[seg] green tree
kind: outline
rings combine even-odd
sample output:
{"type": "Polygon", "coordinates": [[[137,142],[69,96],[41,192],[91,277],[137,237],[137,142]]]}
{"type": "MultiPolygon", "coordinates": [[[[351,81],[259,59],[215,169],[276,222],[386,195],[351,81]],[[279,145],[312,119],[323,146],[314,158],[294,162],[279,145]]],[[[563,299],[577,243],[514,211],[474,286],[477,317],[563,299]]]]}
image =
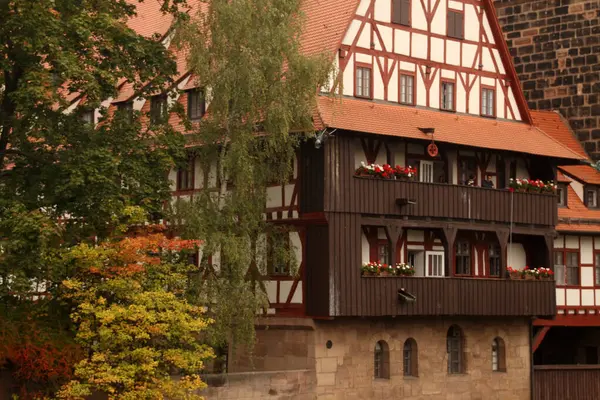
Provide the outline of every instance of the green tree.
{"type": "Polygon", "coordinates": [[[75,370],[75,379],[63,388],[58,397],[65,399],[82,399],[94,392],[105,392],[111,399],[130,400],[170,398],[174,400],[201,398],[195,393],[204,386],[198,375],[203,367],[203,361],[213,357],[212,350],[199,342],[202,333],[211,321],[203,317],[202,309],[187,302],[185,298],[188,284],[187,275],[193,266],[187,263],[186,251],[196,248],[197,242],[168,239],[162,234],[151,234],[93,247],[83,244],[72,249],[68,256],[77,269],[74,277],[63,282],[66,292],[64,297],[73,301],[76,306],[71,318],[77,326],[77,342],[88,356],[78,364],[75,370]],[[176,382],[170,376],[175,373],[182,375],[176,382]]]}
{"type": "MultiPolygon", "coordinates": [[[[300,37],[304,21],[299,0],[213,0],[197,15],[180,23],[176,38],[177,44],[189,51],[188,63],[209,104],[209,112],[193,132],[192,140],[203,145],[193,150],[206,169],[217,166],[217,187],[204,189],[189,203],[182,202],[176,209],[175,221],[186,221],[180,228],[186,237],[199,238],[204,242],[201,264],[203,271],[198,278],[200,300],[210,304],[215,320],[213,327],[214,339],[234,345],[239,342],[252,342],[256,312],[266,303],[261,280],[266,271],[265,237],[277,237],[285,232],[285,228],[267,223],[263,217],[266,201],[266,189],[269,184],[286,182],[292,171],[292,162],[299,143],[313,132],[312,115],[315,105],[317,91],[329,78],[331,61],[321,55],[306,55],[300,48],[300,37]],[[218,253],[220,257],[220,269],[215,269],[208,261],[218,253]]],[[[294,265],[293,248],[281,245],[271,251],[288,264],[294,265]]]]}

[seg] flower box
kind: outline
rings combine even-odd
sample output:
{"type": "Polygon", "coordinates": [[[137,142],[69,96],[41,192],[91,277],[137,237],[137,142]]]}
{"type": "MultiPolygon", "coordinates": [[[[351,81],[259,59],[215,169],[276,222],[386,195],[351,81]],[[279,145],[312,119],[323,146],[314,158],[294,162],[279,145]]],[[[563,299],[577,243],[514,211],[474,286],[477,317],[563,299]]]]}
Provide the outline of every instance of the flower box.
{"type": "Polygon", "coordinates": [[[369,262],[362,265],[361,270],[363,276],[379,276],[383,277],[396,276],[412,276],[416,273],[414,267],[404,263],[398,263],[394,266],[387,264],[383,264],[376,262],[369,262]]]}
{"type": "Polygon", "coordinates": [[[541,267],[532,269],[526,266],[523,270],[514,269],[511,267],[507,267],[507,271],[511,279],[518,280],[554,280],[554,275],[553,271],[548,268],[541,267]]]}
{"type": "Polygon", "coordinates": [[[402,167],[398,165],[394,167],[388,164],[378,165],[380,164],[367,164],[361,161],[361,166],[356,169],[354,175],[360,177],[372,177],[382,179],[388,179],[392,180],[396,179],[401,180],[412,180],[416,175],[417,169],[410,166],[406,167],[402,167]]]}
{"type": "Polygon", "coordinates": [[[556,193],[557,185],[553,181],[549,181],[545,182],[541,180],[519,179],[513,179],[511,178],[509,182],[509,190],[514,191],[525,193],[545,193],[552,194],[556,193]]]}

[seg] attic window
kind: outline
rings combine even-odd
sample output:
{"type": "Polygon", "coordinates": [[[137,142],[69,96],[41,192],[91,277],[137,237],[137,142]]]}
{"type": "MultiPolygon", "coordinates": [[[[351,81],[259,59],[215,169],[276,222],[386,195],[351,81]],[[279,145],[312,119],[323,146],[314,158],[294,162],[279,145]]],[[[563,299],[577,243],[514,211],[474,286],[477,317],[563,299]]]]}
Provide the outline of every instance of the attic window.
{"type": "Polygon", "coordinates": [[[566,193],[565,188],[563,185],[559,185],[557,189],[557,202],[559,207],[563,207],[566,206],[566,193]]]}
{"type": "Polygon", "coordinates": [[[200,89],[196,89],[188,91],[188,115],[189,119],[194,121],[200,119],[204,116],[205,112],[206,105],[204,97],[204,92],[200,89]]]}
{"type": "Polygon", "coordinates": [[[597,208],[598,204],[597,197],[597,190],[593,189],[588,189],[586,192],[587,207],[590,208],[597,208]]]}
{"type": "Polygon", "coordinates": [[[153,96],[151,99],[150,108],[150,118],[152,124],[160,124],[166,122],[167,117],[168,105],[166,96],[162,95],[157,96],[153,96]]]}
{"type": "Polygon", "coordinates": [[[460,39],[464,39],[464,13],[459,11],[448,10],[447,15],[447,36],[454,38],[460,39]]]}
{"type": "Polygon", "coordinates": [[[411,8],[410,6],[411,0],[392,0],[392,23],[401,25],[410,26],[410,12],[411,8]]]}

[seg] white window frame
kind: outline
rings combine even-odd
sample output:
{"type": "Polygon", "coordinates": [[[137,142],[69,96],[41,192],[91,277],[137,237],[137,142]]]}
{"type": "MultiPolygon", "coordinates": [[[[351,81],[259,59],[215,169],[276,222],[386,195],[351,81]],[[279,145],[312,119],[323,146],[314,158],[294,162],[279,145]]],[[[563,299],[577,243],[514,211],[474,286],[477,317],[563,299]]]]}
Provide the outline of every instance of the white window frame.
{"type": "Polygon", "coordinates": [[[441,251],[426,251],[425,254],[425,276],[428,277],[444,277],[445,275],[445,252],[441,251]],[[441,269],[438,274],[429,274],[429,256],[438,257],[438,255],[441,259],[441,269]]]}

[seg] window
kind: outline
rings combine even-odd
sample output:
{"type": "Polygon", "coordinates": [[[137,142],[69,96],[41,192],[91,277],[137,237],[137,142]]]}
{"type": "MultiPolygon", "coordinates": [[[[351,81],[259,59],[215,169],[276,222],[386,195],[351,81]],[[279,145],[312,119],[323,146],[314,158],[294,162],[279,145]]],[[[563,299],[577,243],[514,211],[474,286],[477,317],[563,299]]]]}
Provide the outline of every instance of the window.
{"type": "Polygon", "coordinates": [[[495,116],[495,90],[487,88],[482,88],[481,93],[481,115],[491,117],[495,116]]]}
{"type": "Polygon", "coordinates": [[[565,272],[564,253],[561,251],[555,251],[554,254],[554,264],[555,280],[557,285],[565,285],[565,272]]]}
{"type": "Polygon", "coordinates": [[[410,26],[410,15],[411,5],[410,0],[392,0],[392,23],[410,26]]]}
{"type": "Polygon", "coordinates": [[[488,250],[489,266],[489,276],[500,277],[500,247],[497,245],[490,245],[488,250]]]}
{"type": "Polygon", "coordinates": [[[389,379],[389,347],[385,341],[378,341],[375,346],[374,353],[374,379],[389,379]]]}
{"type": "Polygon", "coordinates": [[[565,191],[563,187],[559,186],[557,189],[557,193],[558,199],[557,197],[558,206],[564,207],[566,205],[565,196],[565,191]]]}
{"type": "Polygon", "coordinates": [[[289,233],[270,234],[267,239],[267,270],[269,275],[288,275],[289,271],[288,258],[290,250],[290,242],[289,233]]]}
{"type": "Polygon", "coordinates": [[[576,252],[566,252],[566,285],[579,285],[579,254],[576,252]]]}
{"type": "Polygon", "coordinates": [[[442,81],[441,86],[441,101],[440,108],[443,110],[454,111],[454,82],[442,81]]]}
{"type": "Polygon", "coordinates": [[[506,372],[505,351],[504,340],[498,337],[493,340],[492,345],[492,370],[498,372],[506,372]]]}
{"type": "Polygon", "coordinates": [[[417,346],[416,341],[412,338],[410,338],[405,341],[403,349],[403,370],[404,376],[409,376],[418,377],[418,357],[417,346]]]}
{"type": "Polygon", "coordinates": [[[120,113],[124,114],[127,121],[131,123],[133,120],[133,103],[131,102],[123,102],[117,104],[117,111],[120,113]]]}
{"type": "Polygon", "coordinates": [[[600,286],[600,253],[595,253],[595,284],[598,286],[600,286]]]}
{"type": "Polygon", "coordinates": [[[355,94],[357,97],[372,98],[371,91],[371,67],[356,67],[356,83],[355,94]]]}
{"type": "Polygon", "coordinates": [[[205,106],[204,91],[197,89],[188,91],[188,118],[191,120],[199,120],[204,116],[205,112],[205,106]]]}
{"type": "Polygon", "coordinates": [[[414,76],[401,74],[400,77],[400,102],[404,104],[408,104],[413,105],[414,103],[414,76]]]}
{"type": "Polygon", "coordinates": [[[390,256],[390,247],[386,240],[385,242],[381,241],[379,241],[377,249],[378,249],[378,256],[377,261],[382,264],[389,264],[391,263],[390,256]]]}
{"type": "Polygon", "coordinates": [[[180,167],[177,172],[177,182],[176,186],[178,191],[190,190],[194,190],[194,158],[190,158],[187,163],[184,167],[180,167]]]}
{"type": "Polygon", "coordinates": [[[162,96],[154,96],[151,98],[150,111],[150,122],[153,124],[160,124],[166,122],[167,116],[168,105],[167,101],[166,96],[160,95],[162,96]]]}
{"type": "Polygon", "coordinates": [[[470,243],[467,241],[456,241],[456,275],[471,275],[471,270],[470,243]]]}
{"type": "Polygon", "coordinates": [[[586,194],[587,206],[589,208],[596,208],[597,206],[597,191],[595,190],[587,190],[586,194]]]}
{"type": "Polygon", "coordinates": [[[458,11],[448,10],[447,15],[447,36],[459,39],[464,39],[464,14],[458,11]]]}
{"type": "Polygon", "coordinates": [[[90,125],[94,125],[94,110],[83,110],[80,115],[81,121],[85,124],[90,125]]]}
{"type": "Polygon", "coordinates": [[[458,326],[454,325],[449,328],[447,335],[448,370],[448,374],[457,374],[464,373],[464,366],[463,343],[463,337],[462,330],[458,326]]]}

